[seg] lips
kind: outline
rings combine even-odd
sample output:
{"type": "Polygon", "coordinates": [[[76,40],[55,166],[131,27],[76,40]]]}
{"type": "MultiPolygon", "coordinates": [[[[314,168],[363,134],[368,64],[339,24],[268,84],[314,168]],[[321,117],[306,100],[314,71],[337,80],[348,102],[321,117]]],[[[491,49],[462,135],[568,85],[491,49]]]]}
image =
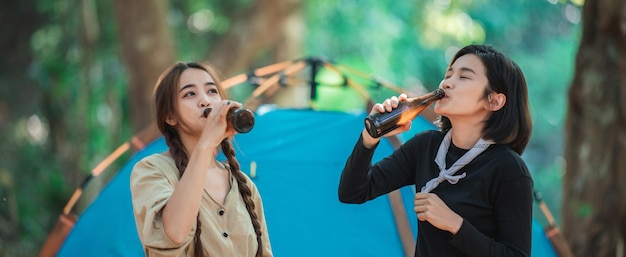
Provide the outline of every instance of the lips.
{"type": "Polygon", "coordinates": [[[201,118],[207,118],[208,116],[208,115],[212,109],[211,107],[206,107],[208,108],[203,109],[201,116],[201,118]]]}

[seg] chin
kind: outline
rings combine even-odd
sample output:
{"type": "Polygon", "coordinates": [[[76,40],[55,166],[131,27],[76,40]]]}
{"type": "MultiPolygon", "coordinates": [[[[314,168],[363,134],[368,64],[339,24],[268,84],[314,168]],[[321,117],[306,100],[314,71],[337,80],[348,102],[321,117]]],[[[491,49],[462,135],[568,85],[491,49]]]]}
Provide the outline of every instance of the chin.
{"type": "Polygon", "coordinates": [[[435,106],[434,110],[433,110],[435,114],[440,115],[444,115],[445,113],[445,108],[439,107],[440,106],[435,106]]]}

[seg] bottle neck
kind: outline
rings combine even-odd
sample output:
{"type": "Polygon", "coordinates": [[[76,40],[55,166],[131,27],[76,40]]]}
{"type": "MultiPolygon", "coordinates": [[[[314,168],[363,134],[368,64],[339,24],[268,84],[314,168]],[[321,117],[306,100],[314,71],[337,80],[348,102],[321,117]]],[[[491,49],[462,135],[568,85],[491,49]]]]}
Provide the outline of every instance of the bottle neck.
{"type": "Polygon", "coordinates": [[[424,95],[407,99],[407,102],[408,100],[410,106],[414,106],[415,107],[424,105],[428,105],[439,99],[443,98],[445,96],[445,92],[441,89],[437,89],[437,90],[431,92],[424,95]]]}

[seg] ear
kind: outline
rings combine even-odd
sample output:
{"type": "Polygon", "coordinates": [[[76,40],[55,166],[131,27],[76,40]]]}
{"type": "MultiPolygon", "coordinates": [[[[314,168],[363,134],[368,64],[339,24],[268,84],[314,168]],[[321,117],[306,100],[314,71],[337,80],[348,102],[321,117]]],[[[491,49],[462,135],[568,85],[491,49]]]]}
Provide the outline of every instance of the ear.
{"type": "Polygon", "coordinates": [[[168,115],[168,116],[165,121],[167,124],[173,127],[174,127],[177,125],[177,121],[176,118],[171,115],[168,115]]]}
{"type": "Polygon", "coordinates": [[[490,93],[488,96],[488,102],[487,109],[494,112],[499,110],[505,105],[506,101],[506,97],[504,94],[500,93],[490,93]]]}

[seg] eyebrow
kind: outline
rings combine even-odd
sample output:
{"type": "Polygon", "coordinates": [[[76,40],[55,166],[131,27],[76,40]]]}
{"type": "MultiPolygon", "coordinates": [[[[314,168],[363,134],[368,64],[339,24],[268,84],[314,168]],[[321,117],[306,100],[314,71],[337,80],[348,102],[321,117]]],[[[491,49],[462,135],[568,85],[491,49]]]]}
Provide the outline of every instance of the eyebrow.
{"type": "MultiPolygon", "coordinates": [[[[462,71],[466,71],[476,74],[476,73],[473,69],[466,67],[461,67],[460,70],[462,71]]],[[[453,70],[452,67],[449,67],[447,71],[451,71],[453,70]]]]}
{"type": "MultiPolygon", "coordinates": [[[[181,92],[186,89],[194,86],[194,84],[188,84],[181,87],[182,88],[178,91],[181,92]]],[[[205,83],[204,86],[216,86],[216,83],[212,81],[209,81],[205,83]]]]}

